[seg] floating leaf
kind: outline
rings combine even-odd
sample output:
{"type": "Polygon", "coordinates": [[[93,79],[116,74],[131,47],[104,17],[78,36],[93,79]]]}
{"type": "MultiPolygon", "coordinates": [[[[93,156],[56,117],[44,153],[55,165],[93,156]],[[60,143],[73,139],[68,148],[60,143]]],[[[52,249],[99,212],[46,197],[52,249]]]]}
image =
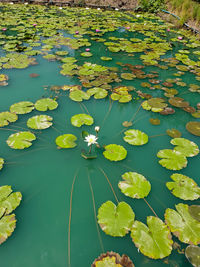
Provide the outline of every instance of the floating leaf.
{"type": "Polygon", "coordinates": [[[75,135],[71,134],[63,134],[65,135],[61,135],[57,137],[55,141],[58,146],[62,148],[73,148],[77,146],[77,144],[75,142],[77,139],[75,135]]]}
{"type": "Polygon", "coordinates": [[[34,104],[32,102],[28,101],[21,101],[23,102],[16,103],[10,106],[10,112],[18,114],[26,114],[31,112],[34,108],[34,104]]]}
{"type": "Polygon", "coordinates": [[[84,52],[80,54],[82,55],[80,56],[87,57],[91,57],[93,54],[89,52],[84,52]]]}
{"type": "Polygon", "coordinates": [[[2,158],[0,158],[0,171],[3,167],[4,163],[4,159],[2,158]]]}
{"type": "Polygon", "coordinates": [[[130,73],[123,73],[121,74],[121,78],[122,78],[126,80],[133,80],[136,76],[134,74],[130,73]]]}
{"type": "Polygon", "coordinates": [[[87,89],[87,94],[91,95],[90,96],[94,95],[94,98],[97,99],[101,99],[105,98],[108,94],[107,90],[104,89],[99,87],[95,87],[90,89],[88,91],[87,89]]]}
{"type": "Polygon", "coordinates": [[[32,145],[31,141],[35,140],[36,138],[34,134],[28,131],[23,131],[25,132],[20,132],[10,135],[6,142],[7,142],[8,146],[9,146],[14,149],[22,149],[30,147],[32,145]]]}
{"type": "Polygon", "coordinates": [[[191,141],[187,139],[183,138],[175,138],[170,141],[171,144],[176,145],[176,148],[175,146],[174,150],[179,152],[186,157],[191,157],[196,156],[199,152],[199,150],[198,145],[191,141]]]}
{"type": "Polygon", "coordinates": [[[141,131],[139,130],[131,129],[129,130],[128,130],[124,132],[125,136],[123,137],[124,141],[132,145],[143,145],[147,143],[148,141],[148,135],[141,131]]]}
{"type": "Polygon", "coordinates": [[[200,265],[200,247],[192,245],[189,245],[185,250],[185,255],[190,263],[195,267],[199,267],[200,265]]]}
{"type": "Polygon", "coordinates": [[[175,182],[167,182],[166,184],[167,188],[171,191],[172,194],[179,198],[186,200],[194,200],[199,198],[200,196],[200,189],[194,180],[184,175],[176,173],[175,172],[172,176],[171,174],[171,179],[175,182]]]}
{"type": "Polygon", "coordinates": [[[46,129],[50,127],[53,123],[51,122],[53,119],[52,117],[45,115],[36,115],[38,116],[34,116],[28,119],[27,124],[28,127],[32,129],[46,129]]]}
{"type": "Polygon", "coordinates": [[[198,205],[190,205],[188,210],[191,216],[196,220],[200,222],[200,206],[198,205]]]}
{"type": "Polygon", "coordinates": [[[123,202],[119,202],[117,206],[111,201],[108,201],[101,205],[101,206],[98,211],[98,222],[102,230],[107,234],[113,236],[125,236],[130,230],[135,218],[135,215],[132,209],[127,203],[123,202]]]}
{"type": "Polygon", "coordinates": [[[131,236],[135,245],[139,250],[142,253],[146,256],[147,256],[154,259],[161,259],[171,254],[173,241],[172,241],[170,232],[168,228],[164,223],[163,221],[156,217],[151,216],[147,216],[147,226],[141,222],[136,220],[133,224],[131,231],[131,236]]]}
{"type": "Polygon", "coordinates": [[[102,254],[95,260],[91,266],[92,267],[134,267],[134,265],[133,263],[128,256],[123,254],[122,257],[117,253],[113,252],[107,252],[102,254]]]}
{"type": "Polygon", "coordinates": [[[125,121],[121,124],[125,127],[129,127],[132,126],[133,123],[128,121],[125,121]]]}
{"type": "Polygon", "coordinates": [[[6,241],[7,238],[11,235],[14,230],[16,226],[16,222],[15,215],[13,214],[9,215],[7,215],[2,217],[0,220],[0,244],[1,244],[6,241]]]}
{"type": "Polygon", "coordinates": [[[179,170],[187,166],[187,158],[183,155],[180,152],[169,149],[163,149],[165,150],[161,150],[157,153],[157,157],[162,158],[164,159],[159,160],[159,163],[164,167],[171,170],[179,170]]]}
{"type": "Polygon", "coordinates": [[[127,153],[126,149],[122,146],[114,144],[110,144],[110,145],[105,146],[105,151],[103,153],[104,157],[110,160],[111,161],[119,161],[125,159],[127,155],[127,153]]]}
{"type": "Polygon", "coordinates": [[[0,127],[6,126],[11,122],[15,122],[18,118],[18,116],[14,113],[12,113],[7,111],[5,112],[1,112],[0,115],[0,127]]]}
{"type": "Polygon", "coordinates": [[[108,61],[112,60],[112,58],[110,57],[101,57],[101,60],[108,61]]]}
{"type": "Polygon", "coordinates": [[[94,119],[92,118],[93,117],[87,114],[77,114],[71,117],[71,124],[76,127],[81,127],[83,125],[92,125],[94,123],[94,119]]]}
{"type": "Polygon", "coordinates": [[[90,97],[90,95],[85,92],[81,90],[70,90],[70,94],[69,95],[70,99],[72,99],[74,101],[80,102],[84,100],[88,100],[90,97]]]}
{"type": "Polygon", "coordinates": [[[173,106],[178,107],[183,107],[181,108],[185,107],[188,107],[189,105],[189,103],[183,100],[185,99],[178,97],[173,97],[169,99],[169,103],[173,106]]]}
{"type": "Polygon", "coordinates": [[[157,118],[150,118],[149,121],[152,125],[160,125],[160,120],[157,118]]]}
{"type": "Polygon", "coordinates": [[[191,121],[186,124],[186,128],[189,132],[193,134],[193,135],[200,136],[200,122],[196,121],[191,121]]]}
{"type": "Polygon", "coordinates": [[[171,129],[166,130],[166,132],[169,136],[173,138],[177,138],[181,137],[182,134],[181,133],[179,130],[173,128],[171,129]]]}
{"type": "Polygon", "coordinates": [[[189,206],[185,204],[179,203],[179,204],[175,206],[177,211],[168,208],[165,212],[165,220],[171,231],[175,236],[177,236],[180,241],[184,243],[196,245],[200,243],[200,223],[191,216],[188,210],[189,206]]]}
{"type": "Polygon", "coordinates": [[[164,99],[160,98],[149,98],[151,99],[147,100],[148,105],[152,108],[161,109],[165,108],[166,106],[167,108],[167,104],[166,104],[164,99]]]}
{"type": "Polygon", "coordinates": [[[42,98],[44,99],[39,99],[35,104],[35,108],[39,111],[43,111],[52,110],[56,109],[58,105],[57,101],[54,100],[50,98],[42,98]]]}
{"type": "Polygon", "coordinates": [[[125,180],[118,183],[118,186],[122,192],[123,193],[127,196],[131,197],[132,198],[137,198],[137,199],[146,197],[149,193],[151,189],[151,185],[149,181],[142,175],[138,173],[134,172],[127,172],[123,174],[122,177],[125,180]]]}
{"type": "Polygon", "coordinates": [[[163,108],[156,108],[152,107],[148,104],[148,100],[145,100],[144,103],[143,101],[141,105],[143,109],[147,110],[151,110],[153,112],[162,112],[163,110],[163,108]]]}

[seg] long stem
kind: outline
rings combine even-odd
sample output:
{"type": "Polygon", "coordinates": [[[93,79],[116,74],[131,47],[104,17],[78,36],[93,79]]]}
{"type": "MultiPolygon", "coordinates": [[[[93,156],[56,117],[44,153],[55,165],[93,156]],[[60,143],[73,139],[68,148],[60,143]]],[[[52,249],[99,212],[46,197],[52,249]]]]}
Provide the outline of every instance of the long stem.
{"type": "Polygon", "coordinates": [[[90,154],[92,149],[92,145],[91,143],[89,150],[89,154],[90,154]]]}
{"type": "Polygon", "coordinates": [[[70,258],[71,254],[70,244],[71,230],[71,225],[72,209],[72,199],[74,187],[75,182],[78,175],[79,169],[78,169],[75,174],[73,180],[71,189],[70,198],[70,207],[69,216],[68,231],[68,267],[71,267],[71,256],[70,258]]]}
{"type": "Polygon", "coordinates": [[[158,218],[157,214],[156,213],[149,203],[147,201],[144,197],[143,199],[148,206],[157,218],[158,218]]]}
{"type": "Polygon", "coordinates": [[[107,180],[110,186],[115,198],[117,202],[118,203],[119,203],[118,199],[113,188],[111,183],[109,179],[102,168],[100,167],[98,167],[99,169],[103,174],[107,180]]]}
{"type": "Polygon", "coordinates": [[[90,177],[89,172],[87,169],[88,173],[88,180],[92,196],[93,206],[95,220],[97,231],[100,244],[102,252],[104,253],[105,252],[102,240],[100,233],[98,224],[97,219],[96,209],[95,202],[94,194],[92,186],[90,177]]]}
{"type": "Polygon", "coordinates": [[[139,107],[137,110],[134,114],[132,118],[130,120],[131,123],[135,118],[141,107],[141,103],[139,107]]]}

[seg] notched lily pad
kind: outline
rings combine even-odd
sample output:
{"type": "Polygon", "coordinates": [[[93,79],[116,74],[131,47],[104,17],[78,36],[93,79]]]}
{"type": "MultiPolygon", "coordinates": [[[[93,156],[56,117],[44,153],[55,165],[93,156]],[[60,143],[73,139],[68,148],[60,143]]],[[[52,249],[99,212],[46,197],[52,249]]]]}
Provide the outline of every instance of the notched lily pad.
{"type": "Polygon", "coordinates": [[[189,206],[188,210],[191,216],[196,220],[200,222],[200,205],[192,205],[190,206],[189,206]]]}
{"type": "Polygon", "coordinates": [[[77,146],[78,145],[74,142],[78,139],[77,138],[75,135],[71,134],[63,134],[65,135],[61,135],[57,137],[55,141],[58,146],[58,147],[63,148],[73,148],[77,146]]]}
{"type": "Polygon", "coordinates": [[[36,139],[36,136],[32,133],[28,131],[23,131],[25,132],[21,132],[15,133],[10,135],[6,142],[7,142],[8,146],[14,149],[22,149],[30,147],[33,144],[30,142],[36,139]]]}
{"type": "Polygon", "coordinates": [[[131,231],[131,236],[135,245],[139,250],[142,253],[150,258],[157,259],[161,259],[170,255],[172,250],[172,245],[173,241],[172,241],[170,232],[167,226],[163,221],[156,217],[151,216],[147,216],[147,226],[141,222],[136,220],[133,224],[131,231]]]}
{"type": "Polygon", "coordinates": [[[126,158],[127,154],[127,150],[122,146],[114,144],[110,144],[110,145],[105,146],[105,151],[103,153],[104,157],[111,161],[120,161],[126,158]]]}
{"type": "Polygon", "coordinates": [[[167,182],[166,185],[173,195],[181,199],[186,200],[194,200],[199,198],[200,196],[200,188],[195,181],[187,176],[181,174],[175,173],[172,176],[171,174],[171,179],[175,182],[167,182]]]}
{"type": "Polygon", "coordinates": [[[199,152],[199,150],[198,145],[191,141],[187,139],[183,138],[175,138],[170,141],[171,144],[176,145],[176,148],[175,146],[174,150],[179,152],[186,157],[191,157],[196,156],[199,152]]]}
{"type": "Polygon", "coordinates": [[[122,177],[124,181],[120,181],[118,184],[118,186],[122,192],[123,193],[127,196],[131,197],[132,198],[137,198],[137,199],[146,197],[149,193],[151,189],[151,185],[149,181],[142,175],[138,173],[134,172],[127,172],[123,174],[122,177]]]}
{"type": "Polygon", "coordinates": [[[23,102],[16,103],[10,106],[10,112],[18,114],[26,114],[31,112],[34,108],[34,104],[32,102],[28,101],[21,101],[23,102]]]}
{"type": "Polygon", "coordinates": [[[4,159],[2,158],[0,158],[0,171],[3,167],[4,163],[4,159]]]}
{"type": "Polygon", "coordinates": [[[18,117],[15,113],[12,113],[7,111],[5,112],[1,112],[0,115],[0,127],[3,127],[8,125],[9,123],[17,121],[18,117]]]}
{"type": "Polygon", "coordinates": [[[150,118],[149,121],[152,125],[160,125],[160,120],[157,118],[150,118]]]}
{"type": "Polygon", "coordinates": [[[92,118],[93,117],[87,114],[77,114],[71,117],[71,124],[76,127],[81,127],[83,125],[92,125],[94,123],[94,119],[92,118]]]}
{"type": "Polygon", "coordinates": [[[36,110],[41,111],[53,110],[57,108],[58,106],[58,105],[57,101],[50,98],[42,98],[44,99],[39,99],[35,104],[35,106],[36,110]]]}
{"type": "Polygon", "coordinates": [[[189,262],[195,267],[199,267],[200,265],[200,248],[199,246],[189,245],[185,250],[185,255],[189,262]]]}
{"type": "Polygon", "coordinates": [[[120,202],[117,206],[111,201],[106,201],[100,208],[99,207],[97,219],[98,217],[98,222],[102,230],[107,234],[113,236],[125,236],[130,230],[135,218],[135,215],[132,209],[128,204],[124,202],[120,202]]]}
{"type": "Polygon", "coordinates": [[[186,124],[186,128],[189,132],[193,134],[193,135],[200,136],[200,122],[196,121],[191,121],[186,124]]]}
{"type": "Polygon", "coordinates": [[[87,91],[87,95],[88,93],[91,97],[93,95],[95,99],[101,99],[105,98],[108,94],[107,90],[104,89],[99,87],[95,87],[93,88],[92,88],[88,90],[87,91]]]}
{"type": "Polygon", "coordinates": [[[182,134],[181,133],[179,130],[173,128],[171,129],[166,130],[167,135],[173,138],[180,138],[182,134]]]}
{"type": "Polygon", "coordinates": [[[187,166],[187,158],[183,155],[180,152],[169,149],[163,149],[165,150],[161,150],[157,153],[157,157],[161,158],[163,159],[159,160],[159,164],[160,164],[164,167],[171,170],[180,170],[185,167],[187,166]]]}
{"type": "Polygon", "coordinates": [[[130,144],[131,145],[136,145],[138,146],[146,144],[148,141],[148,135],[143,132],[139,130],[131,129],[128,130],[124,132],[125,136],[123,137],[124,141],[130,144]]]}
{"type": "Polygon", "coordinates": [[[52,117],[45,115],[36,115],[38,116],[34,116],[28,119],[27,124],[28,127],[32,129],[46,129],[50,127],[54,123],[50,122],[54,119],[52,117]]]}

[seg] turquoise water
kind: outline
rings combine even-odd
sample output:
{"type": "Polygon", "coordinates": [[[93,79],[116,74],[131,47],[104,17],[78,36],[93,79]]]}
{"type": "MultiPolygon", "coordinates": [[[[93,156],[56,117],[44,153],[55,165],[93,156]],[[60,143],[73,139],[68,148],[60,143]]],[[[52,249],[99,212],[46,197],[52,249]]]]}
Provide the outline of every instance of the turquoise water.
{"type": "MultiPolygon", "coordinates": [[[[88,267],[102,253],[108,251],[114,251],[120,254],[127,253],[137,267],[150,266],[159,267],[167,264],[164,260],[151,260],[140,253],[132,242],[129,234],[123,238],[107,236],[97,225],[96,216],[99,207],[108,200],[116,202],[114,195],[104,174],[109,178],[119,201],[126,201],[133,209],[136,215],[136,219],[146,224],[146,217],[155,215],[143,200],[131,199],[122,194],[117,185],[121,179],[121,175],[128,171],[134,171],[143,175],[151,182],[152,188],[147,200],[160,218],[164,221],[164,213],[166,208],[173,208],[177,203],[199,204],[199,201],[182,201],[171,194],[165,185],[170,179],[170,175],[175,172],[166,169],[159,165],[156,155],[159,150],[173,147],[170,143],[171,138],[165,134],[166,129],[176,128],[182,132],[182,137],[190,139],[200,146],[199,138],[186,131],[185,124],[191,119],[191,115],[178,109],[174,115],[166,116],[151,113],[139,108],[141,101],[134,100],[126,104],[122,104],[112,101],[108,98],[101,100],[90,99],[81,103],[77,103],[68,98],[68,93],[63,92],[58,94],[58,101],[59,105],[56,110],[43,113],[35,110],[31,114],[19,115],[19,121],[0,129],[1,156],[5,159],[5,165],[1,172],[1,185],[12,185],[13,191],[21,191],[23,198],[21,204],[16,210],[17,225],[15,231],[0,248],[1,265],[5,267],[19,267],[23,266],[34,267],[58,266],[63,267],[69,266],[69,233],[70,197],[72,185],[75,178],[72,200],[70,243],[70,251],[71,267],[88,267]],[[123,145],[129,151],[126,159],[120,162],[111,162],[104,158],[101,151],[97,150],[98,158],[91,160],[85,160],[80,155],[82,149],[87,149],[87,144],[80,139],[82,129],[94,134],[95,124],[101,127],[98,140],[100,145],[115,144],[123,145]],[[26,122],[29,117],[40,114],[45,114],[53,117],[53,127],[40,131],[33,131],[36,135],[37,139],[29,149],[20,151],[9,148],[5,142],[11,133],[27,129],[26,122]],[[139,147],[131,146],[123,140],[123,122],[128,121],[134,117],[132,128],[142,130],[150,136],[148,144],[139,147]],[[77,147],[73,149],[57,149],[55,142],[57,136],[66,133],[75,134],[78,138],[77,147]],[[71,125],[70,118],[77,113],[89,113],[95,120],[94,125],[76,128],[71,125]],[[153,126],[148,122],[151,117],[160,118],[161,122],[160,126],[153,126]]],[[[1,111],[8,110],[10,105],[22,101],[35,101],[45,96],[56,96],[49,88],[54,85],[59,86],[77,84],[77,79],[60,75],[59,62],[49,62],[38,55],[37,60],[39,64],[22,70],[5,70],[1,71],[9,76],[9,85],[0,88],[1,111]],[[32,73],[38,73],[40,77],[32,78],[28,76],[32,73]]],[[[104,49],[102,44],[92,42],[91,51],[95,55],[88,59],[78,56],[85,48],[76,51],[74,56],[79,59],[80,65],[85,61],[110,66],[117,66],[116,62],[126,62],[139,65],[141,62],[138,56],[130,57],[124,52],[114,54],[104,49]],[[99,60],[99,54],[113,57],[113,61],[107,63],[99,60]]],[[[184,174],[199,182],[199,156],[188,158],[188,167],[178,172],[184,174]]],[[[174,250],[168,259],[168,266],[190,266],[184,255],[174,250]]],[[[159,70],[159,79],[165,80],[170,77],[174,70],[159,70]]],[[[198,93],[194,95],[189,93],[186,98],[194,105],[200,101],[198,93]]],[[[122,80],[121,85],[132,85],[138,88],[143,80],[127,81],[122,80]]],[[[183,81],[192,83],[193,74],[184,75],[183,81]]],[[[158,70],[153,66],[146,66],[144,71],[158,70]]],[[[159,90],[154,92],[154,96],[159,96],[163,93],[159,90]]],[[[181,244],[181,249],[186,246],[173,236],[175,241],[181,244]]],[[[125,35],[118,32],[116,36],[125,35]]]]}

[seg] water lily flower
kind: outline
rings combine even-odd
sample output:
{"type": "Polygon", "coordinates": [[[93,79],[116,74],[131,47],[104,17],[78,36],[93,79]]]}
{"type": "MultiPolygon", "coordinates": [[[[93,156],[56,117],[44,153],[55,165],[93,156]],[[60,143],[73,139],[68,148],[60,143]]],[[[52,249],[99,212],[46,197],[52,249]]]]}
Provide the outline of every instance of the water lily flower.
{"type": "Polygon", "coordinates": [[[130,28],[130,26],[127,26],[126,29],[129,30],[130,28]]]}
{"type": "Polygon", "coordinates": [[[35,27],[38,25],[35,23],[32,25],[35,27]]]}
{"type": "Polygon", "coordinates": [[[88,52],[90,51],[90,48],[86,48],[85,51],[88,52]]]}
{"type": "Polygon", "coordinates": [[[182,40],[184,38],[181,36],[176,37],[180,40],[182,40]]]}
{"type": "Polygon", "coordinates": [[[114,9],[117,11],[120,9],[116,8],[114,9]]]}
{"type": "Polygon", "coordinates": [[[90,135],[86,136],[84,141],[88,143],[88,146],[90,146],[94,144],[97,144],[97,142],[96,142],[98,138],[99,137],[97,137],[94,135],[90,135]]]}
{"type": "Polygon", "coordinates": [[[10,2],[11,5],[15,3],[11,2],[10,2]]]}
{"type": "Polygon", "coordinates": [[[95,126],[95,131],[98,132],[100,131],[100,126],[95,126]]]}
{"type": "Polygon", "coordinates": [[[169,33],[170,29],[170,28],[168,28],[167,30],[169,33]]]}
{"type": "Polygon", "coordinates": [[[2,28],[2,31],[6,31],[8,29],[6,28],[2,28]]]}
{"type": "Polygon", "coordinates": [[[138,14],[135,16],[138,18],[141,16],[138,14]]]}
{"type": "Polygon", "coordinates": [[[84,8],[87,9],[89,9],[89,7],[84,8]]]}
{"type": "Polygon", "coordinates": [[[99,8],[97,8],[97,10],[102,10],[99,8]]]}
{"type": "Polygon", "coordinates": [[[59,7],[59,9],[62,9],[62,7],[59,7]]]}
{"type": "Polygon", "coordinates": [[[100,32],[100,29],[96,29],[96,32],[100,32]]]}
{"type": "Polygon", "coordinates": [[[79,31],[76,31],[75,34],[79,34],[79,31]]]}

